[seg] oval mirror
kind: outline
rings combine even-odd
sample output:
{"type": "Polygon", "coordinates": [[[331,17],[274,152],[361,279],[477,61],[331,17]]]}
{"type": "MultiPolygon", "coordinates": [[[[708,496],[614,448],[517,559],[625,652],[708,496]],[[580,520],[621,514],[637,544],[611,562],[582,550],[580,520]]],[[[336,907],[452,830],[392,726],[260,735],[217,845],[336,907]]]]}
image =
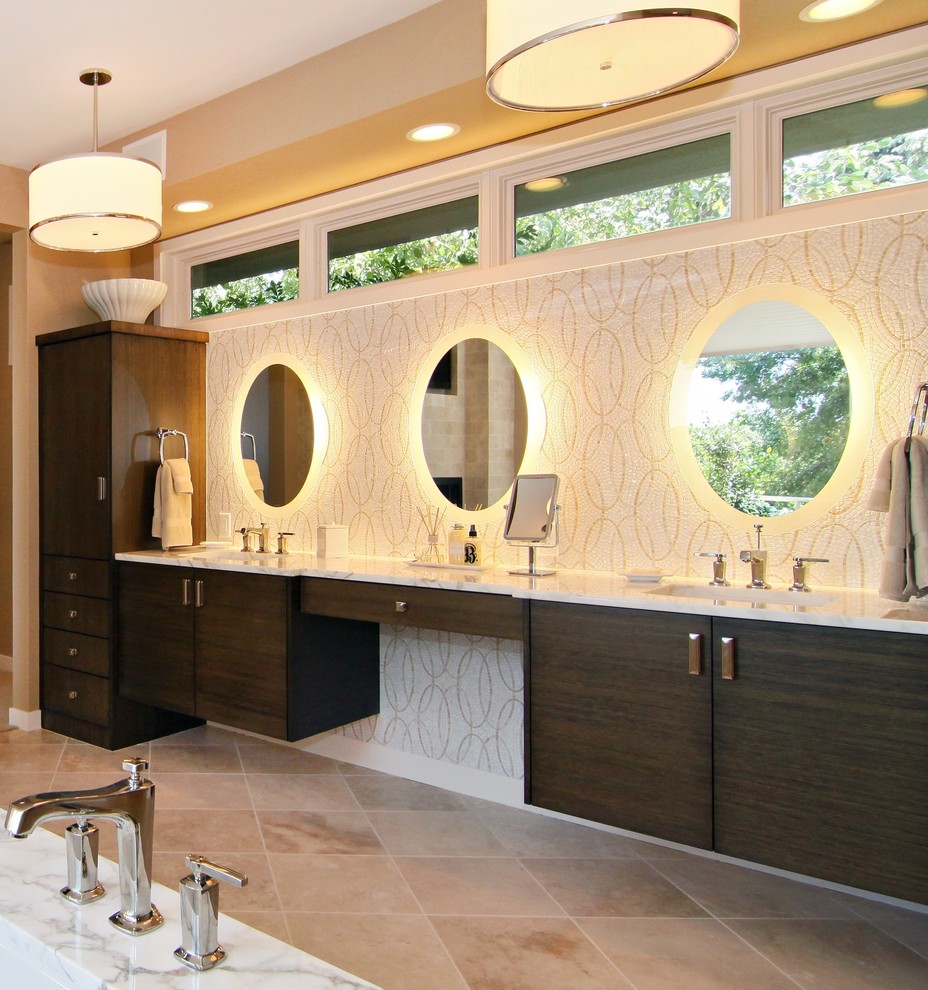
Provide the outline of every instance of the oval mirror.
{"type": "Polygon", "coordinates": [[[419,413],[417,422],[412,423],[412,449],[422,482],[431,490],[437,502],[463,510],[458,516],[472,518],[475,512],[498,507],[527,461],[536,455],[544,429],[544,416],[540,396],[527,370],[524,357],[508,338],[487,328],[470,328],[445,338],[426,359],[417,383],[413,409],[419,413]]]}
{"type": "Polygon", "coordinates": [[[304,499],[321,462],[326,440],[325,418],[318,397],[314,396],[303,368],[287,355],[271,355],[251,369],[241,389],[233,419],[233,460],[238,478],[250,502],[258,509],[285,509],[304,499]]]}
{"type": "Polygon", "coordinates": [[[827,510],[846,489],[864,459],[872,412],[872,395],[861,345],[842,316],[825,301],[792,286],[767,286],[737,294],[702,321],[687,349],[674,386],[672,433],[679,458],[693,490],[718,514],[720,503],[742,527],[751,519],[782,520],[768,532],[791,530],[827,510]]]}

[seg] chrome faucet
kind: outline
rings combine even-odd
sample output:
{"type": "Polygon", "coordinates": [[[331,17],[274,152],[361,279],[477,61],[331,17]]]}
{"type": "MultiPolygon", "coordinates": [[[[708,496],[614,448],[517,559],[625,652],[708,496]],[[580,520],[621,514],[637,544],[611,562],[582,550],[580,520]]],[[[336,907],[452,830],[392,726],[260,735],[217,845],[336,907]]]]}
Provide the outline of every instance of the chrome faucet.
{"type": "Polygon", "coordinates": [[[84,821],[89,817],[114,820],[117,828],[121,909],[108,919],[118,930],[131,935],[142,935],[155,929],[163,923],[163,917],[151,901],[151,886],[155,784],[140,775],[150,766],[147,761],[137,758],[123,760],[122,767],[131,774],[127,779],[96,789],[42,793],[22,798],[10,803],[4,825],[13,838],[26,838],[40,825],[51,819],[72,818],[84,821]]]}
{"type": "Polygon", "coordinates": [[[726,587],[731,583],[726,580],[726,555],[721,552],[696,552],[693,556],[698,557],[713,558],[713,578],[709,586],[726,587]]]}
{"type": "Polygon", "coordinates": [[[244,528],[240,530],[243,540],[242,552],[251,552],[251,543],[250,538],[252,534],[258,535],[258,542],[257,553],[268,553],[269,529],[267,523],[262,523],[260,527],[244,528]]]}
{"type": "Polygon", "coordinates": [[[827,563],[831,561],[826,558],[798,557],[793,557],[793,583],[788,590],[795,592],[809,592],[811,589],[806,582],[807,564],[812,563],[827,563]]]}
{"type": "Polygon", "coordinates": [[[757,547],[753,550],[744,550],[740,552],[739,559],[743,562],[749,562],[751,566],[751,581],[746,587],[754,589],[769,589],[770,585],[766,581],[767,550],[761,548],[761,532],[764,524],[755,524],[757,547]]]}

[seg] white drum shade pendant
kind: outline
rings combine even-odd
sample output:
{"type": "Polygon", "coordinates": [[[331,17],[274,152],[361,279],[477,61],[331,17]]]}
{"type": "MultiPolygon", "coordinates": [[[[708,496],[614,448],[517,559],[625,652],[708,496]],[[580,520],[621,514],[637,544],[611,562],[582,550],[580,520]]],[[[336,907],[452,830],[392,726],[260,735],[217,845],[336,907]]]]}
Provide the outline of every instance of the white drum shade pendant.
{"type": "Polygon", "coordinates": [[[160,236],[162,216],[162,173],[153,163],[121,154],[97,152],[97,87],[110,81],[111,75],[103,69],[90,69],[81,74],[80,80],[94,89],[93,152],[68,156],[36,167],[29,177],[29,233],[34,242],[44,247],[65,251],[102,252],[123,250],[151,243],[160,236]]]}
{"type": "Polygon", "coordinates": [[[715,69],[733,54],[739,43],[740,0],[696,0],[695,6],[647,5],[638,0],[487,0],[487,92],[494,101],[511,108],[540,111],[597,109],[644,99],[684,85],[715,69]]]}

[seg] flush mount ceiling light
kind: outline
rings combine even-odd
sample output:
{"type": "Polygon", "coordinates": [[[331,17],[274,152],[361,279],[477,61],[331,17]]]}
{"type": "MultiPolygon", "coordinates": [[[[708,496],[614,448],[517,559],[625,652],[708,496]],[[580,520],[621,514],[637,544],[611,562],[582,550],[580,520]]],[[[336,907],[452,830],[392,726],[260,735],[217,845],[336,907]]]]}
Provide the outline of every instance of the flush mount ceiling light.
{"type": "Polygon", "coordinates": [[[541,193],[546,192],[556,191],[562,188],[566,185],[566,180],[560,176],[548,176],[527,181],[524,185],[525,189],[531,192],[537,192],[541,193]]]}
{"type": "Polygon", "coordinates": [[[495,101],[510,108],[541,111],[598,109],[644,99],[684,85],[711,71],[731,56],[739,43],[740,0],[698,0],[695,6],[676,7],[662,4],[644,4],[637,0],[543,0],[487,0],[487,93],[495,101]]]}
{"type": "Polygon", "coordinates": [[[120,154],[97,152],[97,88],[111,81],[112,75],[105,69],[89,69],[80,74],[80,82],[93,87],[93,152],[64,157],[36,167],[29,176],[29,233],[34,242],[44,247],[65,251],[100,252],[124,250],[153,242],[160,236],[162,212],[161,194],[162,178],[160,169],[150,162],[120,154]]]}
{"type": "Polygon", "coordinates": [[[799,16],[801,20],[816,23],[836,20],[855,15],[871,9],[879,4],[883,0],[816,0],[801,10],[799,16]]]}
{"type": "Polygon", "coordinates": [[[419,142],[429,142],[447,139],[459,133],[461,129],[457,124],[442,122],[419,126],[407,132],[406,136],[408,140],[419,142]]]}
{"type": "Polygon", "coordinates": [[[214,205],[212,202],[204,200],[185,200],[177,203],[173,205],[173,210],[182,213],[193,213],[204,212],[212,209],[214,205]]]}

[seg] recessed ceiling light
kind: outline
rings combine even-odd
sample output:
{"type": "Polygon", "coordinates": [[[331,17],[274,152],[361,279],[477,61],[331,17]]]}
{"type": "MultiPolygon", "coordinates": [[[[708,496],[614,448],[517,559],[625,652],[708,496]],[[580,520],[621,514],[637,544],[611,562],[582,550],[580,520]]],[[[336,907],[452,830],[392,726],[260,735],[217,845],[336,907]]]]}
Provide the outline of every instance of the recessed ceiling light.
{"type": "Polygon", "coordinates": [[[883,1],[881,0],[817,0],[802,9],[799,15],[801,20],[816,23],[840,19],[858,14],[873,8],[883,1]]]}
{"type": "Polygon", "coordinates": [[[183,213],[194,213],[207,211],[213,208],[214,204],[205,200],[188,200],[174,204],[173,209],[178,212],[183,213]]]}
{"type": "Polygon", "coordinates": [[[928,97],[928,88],[909,88],[881,95],[873,100],[874,106],[883,109],[897,108],[911,105],[920,102],[928,97]]]}
{"type": "Polygon", "coordinates": [[[406,138],[412,141],[427,142],[444,140],[453,136],[460,132],[460,126],[452,123],[434,123],[414,128],[407,133],[406,138]]]}
{"type": "Polygon", "coordinates": [[[566,181],[563,177],[557,176],[549,176],[528,181],[524,185],[525,189],[531,192],[548,192],[557,190],[562,188],[566,185],[566,181]]]}

